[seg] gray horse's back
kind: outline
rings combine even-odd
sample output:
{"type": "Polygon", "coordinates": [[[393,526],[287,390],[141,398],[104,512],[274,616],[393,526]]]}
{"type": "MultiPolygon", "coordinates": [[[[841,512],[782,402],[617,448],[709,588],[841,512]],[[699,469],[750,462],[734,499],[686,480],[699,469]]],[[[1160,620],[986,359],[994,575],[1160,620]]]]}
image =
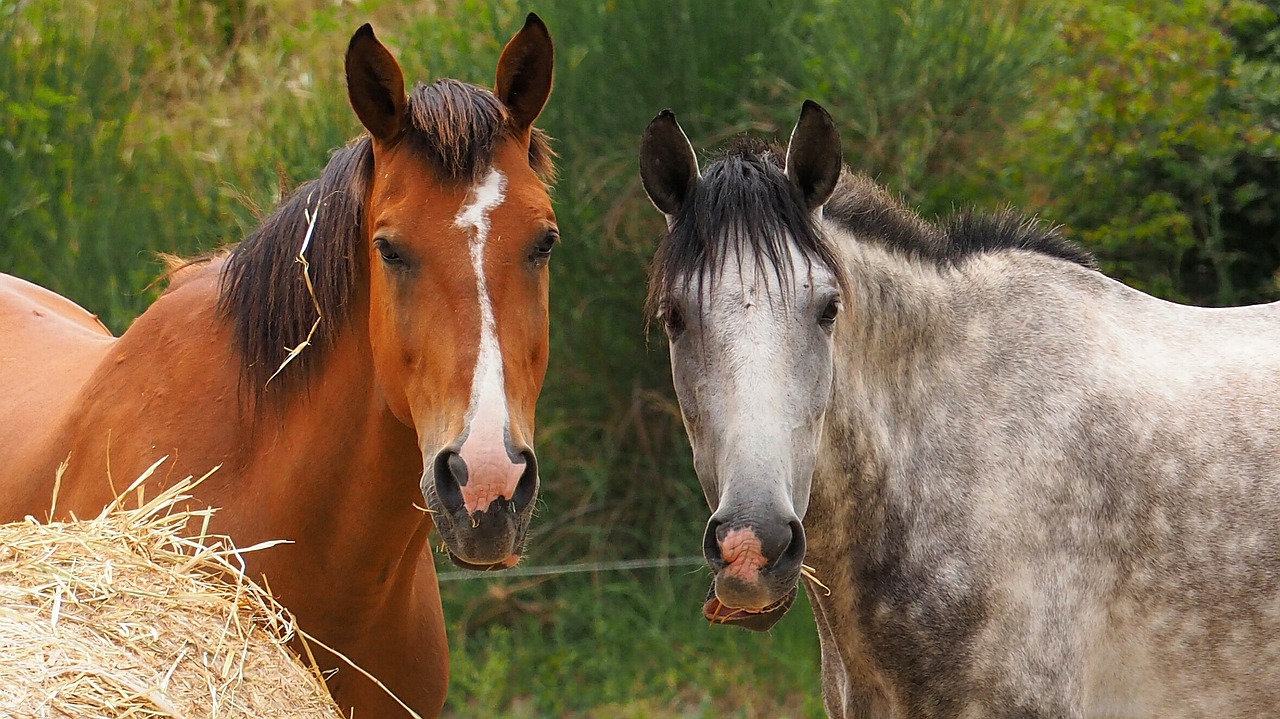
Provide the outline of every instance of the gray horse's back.
{"type": "MultiPolygon", "coordinates": [[[[1045,371],[1056,376],[1041,396],[1020,401],[1031,409],[1025,421],[1052,416],[1054,424],[1013,463],[989,475],[988,494],[1007,493],[1011,513],[988,532],[991,551],[1012,552],[1006,577],[993,573],[993,595],[1008,603],[1000,616],[1020,617],[1014,606],[1025,601],[1044,609],[1042,635],[1019,619],[991,636],[1003,642],[1020,634],[1069,664],[1073,656],[1084,668],[1078,696],[1090,717],[1247,717],[1280,715],[1280,303],[1242,308],[1211,309],[1187,307],[1154,299],[1095,273],[1067,271],[1085,286],[1077,307],[1055,295],[1048,322],[1061,322],[1056,338],[1039,344],[1045,371]],[[1015,530],[1020,512],[1033,529],[1015,530]]],[[[1035,332],[1040,340],[1053,330],[1044,325],[1035,332]]]]}
{"type": "Polygon", "coordinates": [[[1112,546],[1113,591],[1108,598],[1105,631],[1114,654],[1093,677],[1099,708],[1124,717],[1126,697],[1162,716],[1274,716],[1280,713],[1280,304],[1220,309],[1193,308],[1162,302],[1125,288],[1114,293],[1116,360],[1109,374],[1111,391],[1123,399],[1124,412],[1113,418],[1115,467],[1128,470],[1115,480],[1132,485],[1114,494],[1123,508],[1114,515],[1125,538],[1112,546]]]}
{"type": "MultiPolygon", "coordinates": [[[[938,716],[1199,717],[1280,716],[1280,304],[1234,309],[1195,309],[1157,300],[1088,270],[1032,255],[976,260],[957,280],[945,351],[931,355],[927,379],[893,397],[905,407],[911,442],[889,458],[885,489],[888,536],[882,555],[874,555],[862,611],[832,607],[827,613],[861,615],[878,661],[900,668],[904,706],[935,707],[938,716]]],[[[827,545],[814,529],[814,555],[843,551],[827,545]]]]}

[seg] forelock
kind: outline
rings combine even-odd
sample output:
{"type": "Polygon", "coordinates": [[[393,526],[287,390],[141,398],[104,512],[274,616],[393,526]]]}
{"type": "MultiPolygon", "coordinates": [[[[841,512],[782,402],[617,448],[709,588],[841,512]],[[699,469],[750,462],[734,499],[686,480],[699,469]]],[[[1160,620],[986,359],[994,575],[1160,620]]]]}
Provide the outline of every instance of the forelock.
{"type": "Polygon", "coordinates": [[[784,154],[778,147],[744,135],[736,139],[715,159],[709,163],[693,192],[670,222],[669,231],[659,244],[653,263],[647,305],[650,318],[658,312],[679,283],[694,282],[709,292],[731,258],[751,258],[757,273],[772,273],[772,277],[784,290],[790,285],[795,255],[829,270],[844,284],[835,251],[810,212],[799,189],[784,175],[784,154]]]}
{"type": "MultiPolygon", "coordinates": [[[[427,159],[436,173],[445,181],[472,184],[481,181],[492,163],[497,146],[503,138],[512,136],[515,131],[509,111],[491,91],[472,84],[452,79],[442,79],[429,84],[418,83],[409,95],[408,112],[411,126],[407,138],[427,159]]],[[[554,182],[553,157],[546,134],[535,128],[531,132],[528,162],[539,178],[548,183],[554,182]]]]}

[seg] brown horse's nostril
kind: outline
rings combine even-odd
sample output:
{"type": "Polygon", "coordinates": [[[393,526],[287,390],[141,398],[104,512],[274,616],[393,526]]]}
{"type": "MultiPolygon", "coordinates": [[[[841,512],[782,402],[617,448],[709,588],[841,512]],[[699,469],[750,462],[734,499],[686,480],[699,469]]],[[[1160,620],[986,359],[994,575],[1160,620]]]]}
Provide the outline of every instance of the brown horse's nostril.
{"type": "Polygon", "coordinates": [[[512,510],[518,513],[527,507],[533,500],[537,493],[538,487],[538,471],[536,459],[532,451],[526,450],[520,453],[524,460],[525,467],[517,484],[512,497],[512,510]]]}
{"type": "Polygon", "coordinates": [[[467,469],[466,464],[458,453],[451,450],[444,450],[438,454],[434,464],[433,470],[435,486],[438,498],[445,510],[451,514],[463,508],[464,500],[461,487],[467,483],[467,469]]]}
{"type": "Polygon", "coordinates": [[[477,475],[475,487],[467,489],[472,468],[457,451],[445,450],[438,454],[433,464],[433,470],[436,493],[445,511],[455,513],[467,508],[469,512],[483,511],[492,506],[499,510],[520,513],[532,503],[538,492],[538,473],[536,459],[530,450],[520,452],[520,461],[507,466],[520,468],[520,476],[514,484],[495,491],[491,486],[485,484],[486,476],[477,475]],[[468,505],[468,493],[474,490],[481,493],[483,499],[478,501],[472,496],[468,505]],[[485,496],[487,492],[495,493],[485,496]]]}
{"type": "Polygon", "coordinates": [[[450,453],[447,463],[447,467],[453,478],[460,486],[466,485],[468,476],[467,467],[465,462],[459,454],[454,453],[450,453]]]}

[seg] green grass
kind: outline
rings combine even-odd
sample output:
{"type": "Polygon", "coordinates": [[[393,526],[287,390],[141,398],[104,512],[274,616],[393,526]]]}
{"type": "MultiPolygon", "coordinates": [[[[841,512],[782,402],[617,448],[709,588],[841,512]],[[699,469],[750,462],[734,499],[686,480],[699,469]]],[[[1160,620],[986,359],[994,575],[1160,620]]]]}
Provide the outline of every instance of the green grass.
{"type": "Polygon", "coordinates": [[[446,715],[454,717],[741,717],[822,717],[817,637],[807,600],[801,599],[780,623],[763,635],[735,628],[708,625],[700,613],[708,581],[706,570],[669,569],[519,580],[491,578],[441,584],[451,641],[453,680],[446,715]]]}
{"type": "Polygon", "coordinates": [[[100,313],[109,324],[119,329],[150,301],[143,288],[158,272],[148,253],[188,249],[198,242],[190,239],[215,233],[210,203],[192,193],[191,168],[167,161],[164,137],[132,144],[126,134],[140,93],[133,79],[145,73],[152,57],[145,49],[121,54],[116,39],[128,21],[126,12],[108,10],[71,22],[67,16],[76,11],[49,3],[35,3],[22,15],[0,5],[0,188],[0,269],[39,281],[100,313]]]}

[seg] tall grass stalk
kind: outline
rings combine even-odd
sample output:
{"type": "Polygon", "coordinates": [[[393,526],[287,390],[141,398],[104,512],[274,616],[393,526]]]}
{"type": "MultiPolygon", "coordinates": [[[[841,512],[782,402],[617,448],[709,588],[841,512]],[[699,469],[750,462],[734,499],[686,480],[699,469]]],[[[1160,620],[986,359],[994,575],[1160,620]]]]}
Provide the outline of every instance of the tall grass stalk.
{"type": "Polygon", "coordinates": [[[20,12],[0,13],[0,186],[0,270],[26,277],[66,295],[98,313],[116,330],[123,328],[151,299],[144,289],[158,269],[153,252],[190,250],[200,237],[217,233],[212,203],[192,190],[198,168],[170,162],[164,137],[137,144],[128,141],[127,130],[138,110],[139,78],[147,72],[151,57],[148,51],[121,50],[120,39],[129,37],[131,13],[123,6],[94,7],[86,3],[31,2],[20,12]]]}

